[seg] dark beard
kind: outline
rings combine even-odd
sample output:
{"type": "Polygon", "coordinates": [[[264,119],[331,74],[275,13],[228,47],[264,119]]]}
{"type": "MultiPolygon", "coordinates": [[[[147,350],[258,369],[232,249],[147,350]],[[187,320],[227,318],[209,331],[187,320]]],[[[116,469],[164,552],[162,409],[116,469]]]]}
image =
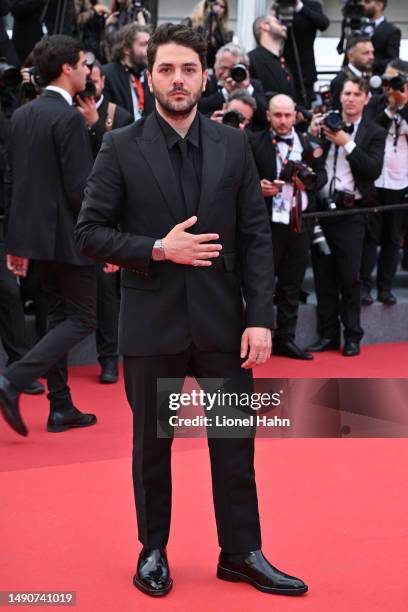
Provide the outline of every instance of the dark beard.
{"type": "Polygon", "coordinates": [[[132,72],[139,78],[143,71],[146,67],[146,60],[143,58],[139,57],[134,54],[133,49],[130,50],[129,60],[132,68],[132,72]]]}
{"type": "Polygon", "coordinates": [[[165,98],[167,97],[160,95],[157,91],[153,90],[153,94],[160,105],[165,111],[168,116],[181,119],[189,116],[196,105],[198,101],[201,97],[202,92],[201,91],[196,94],[192,94],[192,98],[191,99],[186,107],[181,109],[177,109],[172,107],[170,102],[165,98]]]}

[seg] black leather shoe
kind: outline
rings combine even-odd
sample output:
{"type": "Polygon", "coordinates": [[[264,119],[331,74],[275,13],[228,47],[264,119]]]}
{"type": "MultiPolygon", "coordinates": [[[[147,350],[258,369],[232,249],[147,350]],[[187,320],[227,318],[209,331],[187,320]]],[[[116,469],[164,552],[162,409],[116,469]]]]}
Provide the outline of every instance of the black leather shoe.
{"type": "Polygon", "coordinates": [[[24,394],[35,395],[43,394],[45,392],[45,388],[43,384],[36,380],[26,387],[23,391],[24,394]]]}
{"type": "Polygon", "coordinates": [[[224,580],[232,582],[247,582],[262,592],[273,594],[292,595],[300,595],[307,592],[308,587],[302,580],[284,573],[279,570],[268,562],[260,549],[246,554],[231,554],[221,551],[217,570],[217,577],[224,580]]]}
{"type": "Polygon", "coordinates": [[[310,354],[303,350],[299,347],[294,342],[290,340],[284,341],[278,340],[274,340],[272,353],[275,355],[284,356],[296,359],[308,360],[312,360],[315,358],[310,354]]]}
{"type": "Polygon", "coordinates": [[[21,417],[19,407],[19,393],[11,384],[6,377],[0,375],[0,409],[4,418],[11,428],[22,436],[28,436],[28,431],[21,417]]]}
{"type": "Polygon", "coordinates": [[[397,301],[396,297],[390,292],[392,291],[382,291],[378,293],[377,301],[381,302],[386,305],[394,305],[398,302],[397,301]]]}
{"type": "Polygon", "coordinates": [[[370,291],[363,291],[361,294],[361,304],[365,306],[368,306],[373,304],[374,303],[374,299],[372,297],[370,293],[370,291]]]}
{"type": "Polygon", "coordinates": [[[139,556],[136,573],[133,578],[133,582],[136,587],[144,593],[156,597],[163,596],[169,593],[173,585],[173,581],[171,577],[165,549],[153,549],[143,548],[139,556]]]}
{"type": "Polygon", "coordinates": [[[319,338],[316,342],[304,349],[309,352],[322,352],[328,350],[340,350],[340,342],[337,340],[329,338],[319,338]]]}
{"type": "Polygon", "coordinates": [[[351,341],[346,341],[343,348],[342,354],[345,356],[355,356],[360,354],[360,347],[359,343],[351,341]]]}
{"type": "Polygon", "coordinates": [[[101,365],[100,382],[107,384],[112,384],[118,382],[118,364],[116,360],[112,359],[104,361],[101,365]]]}
{"type": "Polygon", "coordinates": [[[71,428],[78,428],[91,426],[97,423],[97,419],[95,415],[91,414],[85,414],[81,412],[73,406],[71,408],[60,410],[52,408],[47,422],[47,431],[55,433],[65,431],[71,428]]]}

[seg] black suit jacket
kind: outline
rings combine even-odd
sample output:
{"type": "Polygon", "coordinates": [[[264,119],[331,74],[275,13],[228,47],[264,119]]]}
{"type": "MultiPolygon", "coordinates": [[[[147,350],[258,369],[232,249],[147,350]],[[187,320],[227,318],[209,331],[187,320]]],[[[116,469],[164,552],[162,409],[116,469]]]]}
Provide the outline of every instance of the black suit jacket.
{"type": "Polygon", "coordinates": [[[375,29],[372,39],[375,52],[375,59],[373,67],[373,73],[381,75],[383,74],[389,62],[399,57],[401,34],[401,30],[393,24],[385,20],[375,29]]]}
{"type": "Polygon", "coordinates": [[[264,91],[267,96],[277,93],[282,93],[290,96],[295,100],[296,94],[293,78],[288,67],[286,72],[283,70],[277,57],[273,55],[266,49],[260,45],[248,53],[250,61],[250,72],[253,78],[261,81],[264,91]]]}
{"type": "MultiPolygon", "coordinates": [[[[320,2],[313,0],[303,0],[303,10],[294,14],[293,29],[299,53],[303,77],[306,85],[313,85],[317,78],[316,66],[314,52],[314,44],[317,31],[326,31],[330,24],[328,17],[324,14],[320,2]]],[[[284,55],[290,68],[295,77],[297,77],[297,70],[293,45],[291,36],[289,36],[284,48],[284,55]]]]}
{"type": "MultiPolygon", "coordinates": [[[[223,94],[221,90],[218,86],[216,77],[212,74],[208,80],[206,89],[198,104],[198,108],[203,114],[210,115],[217,110],[221,110],[225,102],[223,94]]],[[[267,103],[261,81],[252,78],[250,81],[254,89],[253,96],[257,104],[257,108],[250,126],[255,130],[259,130],[264,128],[266,124],[267,103]]]]}
{"type": "Polygon", "coordinates": [[[179,187],[157,117],[154,113],[130,126],[107,134],[87,185],[83,207],[79,217],[76,236],[83,253],[94,258],[115,263],[125,268],[122,273],[122,295],[119,334],[120,352],[126,355],[154,355],[180,353],[193,343],[202,351],[232,352],[239,350],[241,333],[245,326],[272,327],[274,322],[273,307],[273,256],[270,228],[255,166],[246,135],[240,130],[220,125],[201,115],[200,124],[203,159],[202,190],[197,214],[198,222],[190,231],[195,234],[217,232],[224,249],[211,267],[196,267],[150,260],[154,240],[165,236],[175,225],[185,219],[179,187]],[[240,287],[244,290],[246,307],[244,312],[240,287]]]}
{"type": "MultiPolygon", "coordinates": [[[[104,94],[108,100],[117,104],[134,116],[133,105],[128,73],[121,62],[113,62],[103,66],[103,72],[106,78],[105,85],[104,94]]],[[[143,115],[145,116],[151,113],[155,107],[154,99],[148,87],[146,75],[144,74],[144,80],[143,84],[145,99],[145,105],[143,115]]]]}
{"type": "MultiPolygon", "coordinates": [[[[359,126],[355,139],[356,146],[349,156],[348,154],[346,158],[350,165],[356,187],[363,197],[362,206],[372,206],[378,204],[376,188],[374,182],[380,176],[383,164],[385,148],[386,132],[382,127],[371,121],[364,115],[359,126]]],[[[327,157],[331,143],[326,142],[325,149],[325,159],[327,157]]]]}
{"type": "Polygon", "coordinates": [[[11,126],[10,153],[9,157],[12,181],[11,203],[9,198],[6,220],[7,227],[6,246],[8,253],[38,260],[54,261],[78,265],[88,265],[93,262],[81,256],[74,240],[74,228],[81,205],[87,177],[92,167],[92,156],[88,133],[83,117],[74,107],[70,107],[59,93],[46,90],[40,98],[21,107],[13,114],[11,126]]]}
{"type": "MultiPolygon", "coordinates": [[[[89,129],[89,133],[91,140],[92,149],[95,159],[102,144],[103,137],[106,132],[106,124],[108,108],[109,103],[105,96],[104,96],[103,100],[98,109],[99,120],[89,129]]],[[[135,121],[133,115],[117,104],[116,108],[113,125],[111,129],[117,129],[131,124],[135,121]]]]}
{"type": "MultiPolygon", "coordinates": [[[[251,134],[250,141],[260,179],[267,179],[271,181],[278,179],[277,171],[276,152],[271,139],[271,134],[269,130],[266,130],[261,133],[251,134]]],[[[325,160],[323,156],[314,158],[309,136],[305,134],[298,133],[303,149],[302,161],[312,168],[317,175],[317,181],[316,188],[307,190],[308,200],[308,211],[313,210],[316,206],[316,191],[318,191],[327,183],[327,174],[325,168],[325,160]]],[[[269,218],[271,217],[272,209],[272,198],[265,196],[265,202],[267,206],[269,218]]]]}

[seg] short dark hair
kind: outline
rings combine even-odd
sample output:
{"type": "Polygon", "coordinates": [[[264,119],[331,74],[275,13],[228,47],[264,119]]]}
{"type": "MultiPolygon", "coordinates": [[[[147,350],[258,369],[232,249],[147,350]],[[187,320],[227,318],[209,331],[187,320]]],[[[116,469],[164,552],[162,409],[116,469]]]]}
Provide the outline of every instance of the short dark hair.
{"type": "Polygon", "coordinates": [[[236,89],[230,94],[228,98],[227,103],[228,104],[233,101],[236,100],[240,101],[250,107],[255,113],[257,109],[257,103],[254,97],[248,94],[246,89],[236,89]]]}
{"type": "Polygon", "coordinates": [[[371,37],[370,37],[366,35],[361,35],[356,34],[349,37],[346,44],[346,52],[355,47],[359,44],[361,43],[365,43],[372,42],[371,37]]]}
{"type": "Polygon", "coordinates": [[[349,82],[350,82],[358,86],[360,90],[361,91],[368,95],[370,91],[370,87],[369,80],[365,78],[361,78],[356,76],[351,76],[347,78],[346,79],[343,84],[342,91],[344,90],[345,85],[349,82]]]}
{"type": "Polygon", "coordinates": [[[191,28],[181,24],[165,23],[158,27],[149,41],[147,52],[147,62],[149,72],[152,72],[153,66],[155,62],[158,48],[163,45],[169,43],[174,43],[191,49],[196,52],[199,57],[203,71],[207,66],[207,42],[201,34],[191,28]]]}
{"type": "Polygon", "coordinates": [[[96,59],[93,63],[91,69],[92,71],[95,67],[96,68],[99,70],[101,76],[104,76],[102,64],[96,59]]]}
{"type": "Polygon", "coordinates": [[[73,67],[77,65],[80,52],[85,50],[82,42],[69,36],[60,34],[45,36],[35,45],[33,52],[33,65],[37,68],[44,86],[57,79],[62,74],[62,65],[67,64],[73,67]]]}
{"type": "Polygon", "coordinates": [[[393,60],[386,66],[392,68],[393,68],[399,72],[404,74],[408,74],[408,62],[400,59],[401,58],[397,58],[393,60]]]}
{"type": "Polygon", "coordinates": [[[124,57],[124,52],[132,47],[136,37],[140,33],[146,33],[151,34],[151,29],[149,25],[144,25],[133,22],[125,25],[119,29],[114,47],[113,46],[112,61],[116,62],[121,61],[124,57]]]}

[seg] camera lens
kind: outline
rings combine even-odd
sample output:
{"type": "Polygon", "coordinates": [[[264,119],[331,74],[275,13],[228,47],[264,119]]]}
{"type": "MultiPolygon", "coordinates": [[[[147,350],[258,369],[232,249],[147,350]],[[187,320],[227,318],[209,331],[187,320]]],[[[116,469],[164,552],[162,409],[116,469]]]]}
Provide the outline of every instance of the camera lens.
{"type": "Polygon", "coordinates": [[[245,65],[243,64],[235,64],[231,70],[231,77],[235,82],[240,83],[241,83],[246,80],[247,76],[247,69],[245,65]]]}

